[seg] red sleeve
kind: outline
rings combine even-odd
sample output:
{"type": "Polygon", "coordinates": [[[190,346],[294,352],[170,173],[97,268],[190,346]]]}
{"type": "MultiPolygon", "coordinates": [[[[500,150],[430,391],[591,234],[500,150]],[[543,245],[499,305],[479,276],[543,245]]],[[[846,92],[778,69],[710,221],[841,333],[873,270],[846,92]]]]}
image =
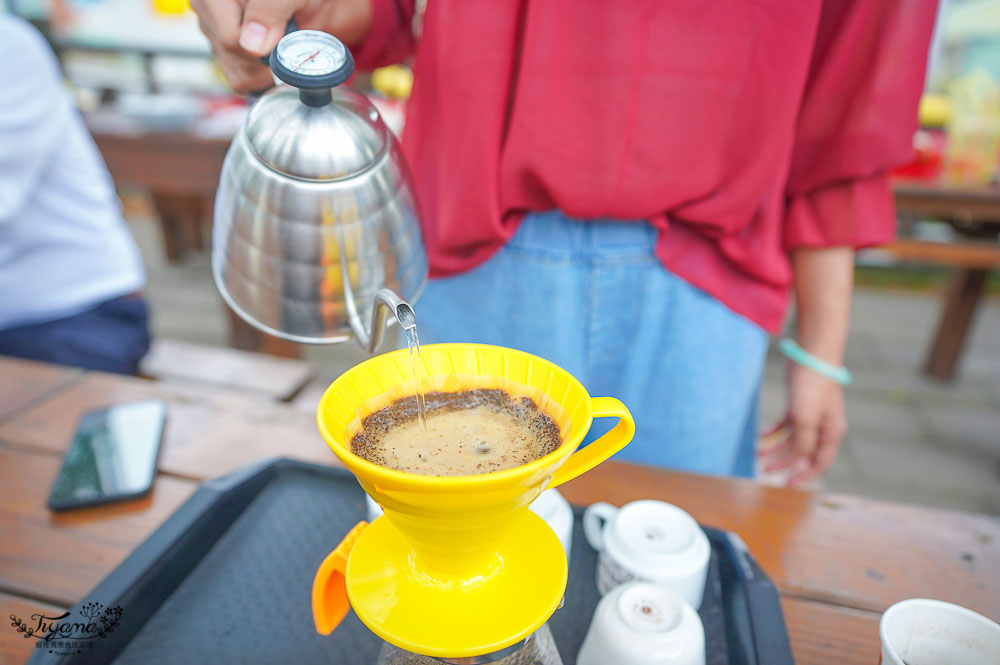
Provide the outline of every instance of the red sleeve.
{"type": "Polygon", "coordinates": [[[826,0],[823,4],[813,56],[796,127],[795,141],[786,192],[787,200],[784,240],[785,247],[846,245],[858,247],[887,242],[895,236],[895,215],[888,173],[894,167],[912,159],[912,137],[917,125],[917,108],[923,87],[927,51],[936,12],[936,0],[826,0]]]}
{"type": "Polygon", "coordinates": [[[367,35],[361,44],[352,46],[351,50],[358,69],[367,70],[382,66],[399,63],[412,53],[414,46],[414,40],[411,27],[414,13],[414,0],[371,0],[373,7],[372,24],[367,35]]]}

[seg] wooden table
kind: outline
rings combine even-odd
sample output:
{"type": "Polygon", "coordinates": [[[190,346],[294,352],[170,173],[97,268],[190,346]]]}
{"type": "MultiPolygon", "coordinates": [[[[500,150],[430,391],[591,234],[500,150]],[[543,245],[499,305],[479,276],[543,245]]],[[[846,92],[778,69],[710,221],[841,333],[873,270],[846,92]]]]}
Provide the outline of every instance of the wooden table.
{"type": "Polygon", "coordinates": [[[235,390],[244,390],[272,400],[291,401],[315,375],[314,367],[305,361],[237,350],[212,347],[166,338],[158,338],[153,340],[149,351],[140,363],[140,373],[144,376],[161,381],[215,385],[235,390]]]}
{"type": "MultiPolygon", "coordinates": [[[[318,434],[312,414],[240,393],[173,385],[92,372],[84,373],[0,357],[0,384],[24,385],[24,395],[8,388],[0,392],[0,600],[5,616],[65,608],[78,601],[191,495],[201,480],[218,476],[259,458],[280,455],[332,465],[336,461],[318,434]],[[130,503],[53,515],[43,504],[77,420],[84,410],[150,396],[159,396],[169,401],[169,417],[156,485],[150,498],[130,503]]],[[[606,463],[563,487],[567,499],[580,505],[599,500],[620,504],[640,498],[657,498],[681,505],[701,522],[737,532],[780,589],[793,648],[799,665],[873,665],[877,662],[879,613],[900,598],[924,596],[957,602],[996,619],[1000,615],[1000,518],[887,503],[854,497],[765,487],[748,481],[681,474],[621,463],[606,463]]],[[[23,662],[33,645],[7,626],[0,630],[0,663],[23,662]]]]}
{"type": "Polygon", "coordinates": [[[888,247],[898,258],[955,266],[956,270],[945,296],[934,335],[925,360],[924,370],[927,375],[940,380],[949,380],[953,378],[990,271],[1000,268],[1000,246],[997,242],[1000,231],[1000,187],[962,188],[920,183],[898,182],[894,186],[896,207],[899,213],[938,218],[947,222],[968,241],[959,243],[943,243],[900,240],[888,247]]]}

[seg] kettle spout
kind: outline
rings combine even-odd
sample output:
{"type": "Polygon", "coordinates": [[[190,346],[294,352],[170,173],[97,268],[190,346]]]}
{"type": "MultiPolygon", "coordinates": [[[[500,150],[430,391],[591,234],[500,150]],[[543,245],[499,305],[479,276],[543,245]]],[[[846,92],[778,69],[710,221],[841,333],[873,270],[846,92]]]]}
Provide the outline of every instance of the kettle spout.
{"type": "MultiPolygon", "coordinates": [[[[416,325],[415,313],[411,305],[404,299],[392,290],[388,288],[382,288],[376,293],[369,330],[364,328],[351,296],[347,296],[350,327],[354,335],[363,348],[370,354],[375,352],[381,345],[384,335],[387,316],[391,312],[397,322],[404,331],[409,331],[415,329],[416,325]]],[[[345,296],[350,290],[346,289],[345,296]]]]}

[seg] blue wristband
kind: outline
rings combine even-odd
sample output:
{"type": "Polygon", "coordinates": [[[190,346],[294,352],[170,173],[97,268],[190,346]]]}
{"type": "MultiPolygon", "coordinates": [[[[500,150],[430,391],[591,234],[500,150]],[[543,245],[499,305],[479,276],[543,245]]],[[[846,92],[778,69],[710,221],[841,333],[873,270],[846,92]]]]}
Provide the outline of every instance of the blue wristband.
{"type": "Polygon", "coordinates": [[[780,353],[790,360],[802,366],[812,370],[843,386],[850,385],[853,379],[851,372],[845,367],[835,366],[816,357],[800,347],[795,341],[789,338],[782,338],[777,345],[780,353]]]}

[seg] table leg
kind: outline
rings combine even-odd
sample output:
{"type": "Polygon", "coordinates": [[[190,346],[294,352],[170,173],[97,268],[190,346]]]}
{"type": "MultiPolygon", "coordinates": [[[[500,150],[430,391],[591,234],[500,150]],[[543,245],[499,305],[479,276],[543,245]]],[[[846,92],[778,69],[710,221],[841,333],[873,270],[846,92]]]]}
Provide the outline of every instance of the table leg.
{"type": "Polygon", "coordinates": [[[176,263],[182,255],[184,247],[183,231],[180,221],[174,216],[174,211],[157,196],[153,196],[155,208],[159,218],[165,254],[169,263],[176,263]]]}
{"type": "Polygon", "coordinates": [[[264,333],[251,326],[228,307],[226,308],[229,324],[229,343],[233,348],[290,358],[301,358],[301,349],[300,345],[264,333]]]}
{"type": "Polygon", "coordinates": [[[180,259],[184,251],[190,248],[200,249],[204,246],[201,238],[202,228],[202,221],[206,208],[205,197],[196,195],[168,195],[153,192],[151,196],[154,207],[160,219],[166,254],[169,262],[174,263],[180,259]]]}
{"type": "Polygon", "coordinates": [[[206,228],[210,234],[212,222],[213,208],[214,197],[200,197],[195,210],[195,215],[191,220],[191,238],[194,249],[200,251],[206,249],[205,240],[206,228]]]}
{"type": "Polygon", "coordinates": [[[927,356],[924,371],[927,375],[940,380],[949,381],[954,378],[957,363],[961,355],[970,325],[972,321],[989,272],[983,269],[958,268],[946,294],[944,303],[933,340],[927,356]]]}

